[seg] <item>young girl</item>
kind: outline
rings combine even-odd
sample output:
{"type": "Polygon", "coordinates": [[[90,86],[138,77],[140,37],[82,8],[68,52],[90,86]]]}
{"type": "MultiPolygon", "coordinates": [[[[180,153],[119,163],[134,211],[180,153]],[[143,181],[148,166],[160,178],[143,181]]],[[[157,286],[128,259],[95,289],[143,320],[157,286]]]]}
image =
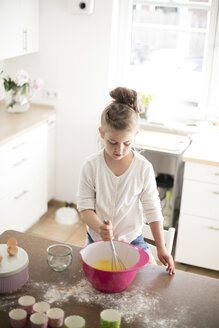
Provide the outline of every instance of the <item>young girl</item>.
{"type": "Polygon", "coordinates": [[[154,237],[157,249],[158,258],[168,268],[166,269],[171,276],[175,271],[173,259],[168,253],[165,247],[163,232],[163,218],[153,168],[149,161],[144,157],[132,149],[134,143],[135,137],[138,132],[138,120],[141,109],[141,105],[139,104],[136,91],[120,87],[110,92],[110,96],[114,99],[104,110],[101,117],[101,126],[99,130],[104,146],[104,148],[89,157],[83,166],[81,173],[79,185],[77,205],[81,218],[88,225],[88,242],[90,243],[94,241],[101,240],[107,241],[113,239],[127,242],[138,246],[148,252],[150,259],[150,263],[156,264],[155,260],[142,236],[142,229],[145,218],[149,224],[154,237]],[[107,218],[107,225],[103,222],[107,218]]]}

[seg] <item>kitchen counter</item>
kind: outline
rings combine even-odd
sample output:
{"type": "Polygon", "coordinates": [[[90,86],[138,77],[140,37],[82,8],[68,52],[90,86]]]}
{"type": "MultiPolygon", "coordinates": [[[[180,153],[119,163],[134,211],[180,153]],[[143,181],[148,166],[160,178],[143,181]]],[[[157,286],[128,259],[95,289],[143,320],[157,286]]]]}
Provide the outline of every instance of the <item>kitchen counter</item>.
{"type": "Polygon", "coordinates": [[[219,144],[219,135],[215,134],[202,134],[194,136],[193,140],[191,144],[185,152],[184,152],[182,160],[185,162],[192,162],[209,165],[218,166],[219,166],[219,154],[218,150],[219,144]]]}
{"type": "Polygon", "coordinates": [[[8,142],[28,131],[34,127],[38,126],[47,121],[50,116],[55,115],[55,110],[53,106],[47,105],[36,104],[32,103],[29,110],[24,113],[9,113],[3,103],[4,102],[0,102],[0,145],[4,144],[8,142]]]}
{"type": "MultiPolygon", "coordinates": [[[[17,306],[18,297],[25,295],[31,295],[35,297],[37,301],[48,301],[52,307],[59,307],[63,309],[66,316],[73,314],[78,314],[85,318],[86,322],[86,328],[95,327],[99,327],[100,313],[103,309],[110,308],[118,309],[122,314],[122,321],[121,328],[131,327],[142,328],[158,328],[163,327],[186,328],[190,327],[205,328],[214,328],[218,326],[219,318],[219,299],[217,296],[219,293],[219,280],[213,278],[205,277],[187,272],[176,270],[175,276],[169,276],[166,272],[164,267],[152,265],[148,265],[139,270],[132,284],[124,292],[113,294],[106,294],[96,291],[88,282],[84,276],[80,255],[80,248],[71,245],[73,250],[73,259],[71,267],[65,271],[61,272],[55,272],[47,265],[46,258],[46,248],[50,245],[57,242],[50,240],[39,238],[26,233],[22,233],[15,231],[5,231],[0,237],[0,243],[6,243],[9,237],[15,237],[18,241],[18,245],[27,251],[29,258],[29,281],[19,290],[9,294],[1,294],[0,301],[0,317],[1,327],[8,328],[10,327],[8,316],[8,312],[17,306]]],[[[29,321],[25,327],[30,327],[29,321]]]]}

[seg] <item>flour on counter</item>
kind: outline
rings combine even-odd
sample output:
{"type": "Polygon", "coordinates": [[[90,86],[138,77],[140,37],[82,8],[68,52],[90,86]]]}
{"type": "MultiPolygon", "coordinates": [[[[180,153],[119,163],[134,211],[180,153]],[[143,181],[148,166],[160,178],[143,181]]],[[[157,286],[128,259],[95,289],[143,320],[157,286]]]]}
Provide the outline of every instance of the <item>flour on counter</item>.
{"type": "MultiPolygon", "coordinates": [[[[177,318],[171,312],[167,318],[162,318],[162,307],[164,300],[157,294],[146,293],[142,289],[140,285],[133,287],[129,286],[129,290],[113,294],[108,294],[100,292],[93,288],[89,282],[84,278],[73,285],[69,285],[64,282],[58,284],[46,283],[37,283],[30,280],[27,282],[26,287],[27,291],[31,289],[31,294],[35,296],[35,290],[37,290],[37,295],[39,295],[39,288],[42,292],[40,298],[36,301],[47,301],[52,306],[62,307],[63,304],[67,301],[75,300],[79,303],[91,305],[95,304],[103,306],[105,308],[114,308],[121,312],[123,321],[127,323],[133,323],[137,320],[143,322],[147,328],[159,328],[164,327],[173,328],[177,327],[184,328],[183,319],[184,315],[187,309],[177,309],[177,318]]],[[[12,308],[17,304],[18,295],[4,296],[3,297],[0,302],[0,311],[7,311],[12,308]]]]}

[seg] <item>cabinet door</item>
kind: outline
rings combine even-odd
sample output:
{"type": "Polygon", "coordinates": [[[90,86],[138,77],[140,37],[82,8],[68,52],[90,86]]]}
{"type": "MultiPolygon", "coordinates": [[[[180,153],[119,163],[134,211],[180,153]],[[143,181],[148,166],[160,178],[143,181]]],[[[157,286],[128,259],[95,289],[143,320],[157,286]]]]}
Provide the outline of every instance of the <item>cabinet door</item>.
{"type": "Polygon", "coordinates": [[[0,199],[8,194],[19,186],[23,184],[23,180],[28,178],[36,174],[43,169],[46,169],[47,165],[47,139],[48,131],[47,126],[48,125],[44,124],[17,138],[11,142],[1,147],[0,148],[0,199]]]}
{"type": "Polygon", "coordinates": [[[23,42],[22,25],[22,21],[20,17],[22,16],[22,0],[1,0],[0,3],[0,59],[10,58],[22,54],[23,50],[23,42]]]}
{"type": "Polygon", "coordinates": [[[0,0],[0,60],[17,56],[37,51],[38,49],[38,29],[39,25],[38,20],[39,11],[38,6],[39,0],[0,0]]]}
{"type": "Polygon", "coordinates": [[[54,116],[49,119],[48,120],[48,201],[49,201],[54,198],[55,194],[55,176],[56,164],[55,166],[56,160],[56,117],[54,116]]]}
{"type": "Polygon", "coordinates": [[[181,203],[181,213],[189,214],[191,215],[219,220],[219,185],[189,180],[184,180],[183,187],[183,191],[181,203]]]}
{"type": "Polygon", "coordinates": [[[35,223],[47,210],[47,185],[46,174],[45,170],[34,177],[26,181],[24,181],[23,185],[15,190],[9,195],[1,200],[0,205],[0,233],[10,229],[19,231],[23,232],[35,223]]]}
{"type": "Polygon", "coordinates": [[[181,213],[179,223],[177,240],[175,257],[175,261],[206,268],[215,270],[219,270],[219,251],[218,253],[219,245],[219,221],[201,218],[188,215],[181,213]]]}
{"type": "Polygon", "coordinates": [[[23,2],[24,13],[23,26],[23,47],[24,53],[30,53],[35,52],[39,50],[39,0],[22,0],[23,2]]]}
{"type": "Polygon", "coordinates": [[[200,164],[187,162],[185,165],[184,178],[190,180],[194,180],[202,182],[210,183],[219,185],[219,167],[210,165],[200,164]]]}

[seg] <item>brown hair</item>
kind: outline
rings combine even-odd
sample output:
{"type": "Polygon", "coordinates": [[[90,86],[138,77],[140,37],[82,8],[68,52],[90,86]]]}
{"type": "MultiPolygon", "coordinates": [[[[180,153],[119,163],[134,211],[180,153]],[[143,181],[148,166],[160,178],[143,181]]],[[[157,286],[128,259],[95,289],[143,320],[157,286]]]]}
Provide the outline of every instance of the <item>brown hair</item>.
{"type": "Polygon", "coordinates": [[[122,87],[118,87],[111,91],[110,95],[114,100],[106,107],[102,113],[101,118],[101,126],[103,127],[108,126],[117,130],[127,130],[125,129],[131,130],[138,126],[138,121],[139,115],[142,111],[142,106],[138,99],[137,91],[122,87]]]}

